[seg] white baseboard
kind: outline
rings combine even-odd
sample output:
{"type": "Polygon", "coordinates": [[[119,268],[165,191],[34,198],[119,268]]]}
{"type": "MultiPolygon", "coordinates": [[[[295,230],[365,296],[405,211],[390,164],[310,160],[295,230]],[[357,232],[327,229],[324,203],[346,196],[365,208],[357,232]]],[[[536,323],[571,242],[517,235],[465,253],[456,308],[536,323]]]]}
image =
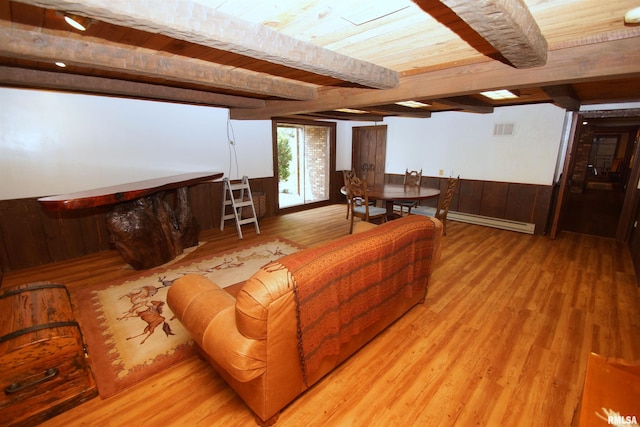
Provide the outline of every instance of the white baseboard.
{"type": "Polygon", "coordinates": [[[448,220],[456,221],[486,226],[530,234],[534,234],[535,230],[535,224],[509,220],[489,217],[464,213],[449,211],[447,217],[448,220]]]}
{"type": "MultiPolygon", "coordinates": [[[[528,234],[534,234],[535,230],[535,224],[509,220],[471,214],[452,211],[448,211],[447,220],[456,221],[478,225],[525,233],[528,234]]],[[[435,215],[435,208],[418,207],[412,210],[412,213],[431,216],[435,215]]]]}

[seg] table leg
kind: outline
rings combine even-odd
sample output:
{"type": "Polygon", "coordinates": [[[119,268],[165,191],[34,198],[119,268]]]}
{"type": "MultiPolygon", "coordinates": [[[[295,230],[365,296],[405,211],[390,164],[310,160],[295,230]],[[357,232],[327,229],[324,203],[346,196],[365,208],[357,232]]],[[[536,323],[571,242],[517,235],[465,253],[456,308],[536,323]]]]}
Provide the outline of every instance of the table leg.
{"type": "Polygon", "coordinates": [[[183,252],[183,248],[198,245],[199,227],[190,210],[187,199],[187,187],[177,190],[176,211],[164,200],[164,193],[160,192],[150,196],[119,204],[107,215],[107,227],[114,245],[125,261],[132,265],[136,269],[146,269],[158,266],[170,261],[183,252]]]}
{"type": "Polygon", "coordinates": [[[396,219],[396,216],[394,212],[393,207],[394,205],[393,200],[386,200],[384,201],[387,213],[388,214],[386,214],[388,222],[390,220],[396,219]]]}
{"type": "Polygon", "coordinates": [[[200,226],[192,214],[189,204],[187,194],[188,187],[183,187],[177,190],[177,197],[175,213],[177,221],[178,228],[180,232],[180,237],[182,245],[185,248],[197,246],[199,242],[199,236],[200,226]]]}

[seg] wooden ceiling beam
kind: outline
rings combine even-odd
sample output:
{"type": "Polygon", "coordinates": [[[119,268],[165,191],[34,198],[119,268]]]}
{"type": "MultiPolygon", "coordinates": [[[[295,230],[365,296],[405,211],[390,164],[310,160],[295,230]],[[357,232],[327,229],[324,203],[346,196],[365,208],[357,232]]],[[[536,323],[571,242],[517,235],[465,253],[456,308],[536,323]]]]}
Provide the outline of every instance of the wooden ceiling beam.
{"type": "MultiPolygon", "coordinates": [[[[69,66],[74,66],[99,69],[108,71],[121,72],[172,81],[202,85],[207,87],[224,89],[289,99],[304,100],[314,99],[317,93],[314,85],[302,83],[291,80],[194,59],[162,56],[151,50],[139,48],[133,49],[112,44],[98,43],[80,38],[67,38],[40,32],[0,26],[0,56],[48,62],[63,61],[69,66]]],[[[73,72],[71,67],[66,72],[73,72]]]]}
{"type": "Polygon", "coordinates": [[[64,91],[145,99],[221,107],[254,108],[264,107],[264,100],[185,89],[99,77],[75,75],[62,72],[52,72],[0,66],[0,85],[6,86],[64,91]]]}
{"type": "Polygon", "coordinates": [[[630,109],[612,110],[596,110],[584,111],[579,114],[586,118],[636,118],[640,117],[640,108],[628,108],[630,109]]]}
{"type": "Polygon", "coordinates": [[[428,110],[421,108],[413,108],[395,104],[388,104],[386,105],[378,105],[370,107],[369,110],[375,113],[381,113],[389,115],[400,116],[404,117],[425,118],[431,118],[432,112],[428,110]]]}
{"type": "Polygon", "coordinates": [[[364,89],[338,88],[318,89],[318,98],[314,101],[267,101],[266,108],[253,110],[231,109],[231,116],[235,119],[257,119],[289,114],[303,114],[313,111],[346,108],[365,109],[369,106],[387,104],[410,99],[432,99],[474,94],[486,90],[547,86],[582,82],[597,78],[601,80],[634,77],[640,77],[640,51],[637,38],[629,38],[588,45],[579,46],[549,52],[547,64],[542,67],[519,70],[496,61],[475,64],[402,77],[400,87],[383,91],[375,91],[364,89]]]}
{"type": "Polygon", "coordinates": [[[313,44],[304,42],[277,32],[265,26],[251,23],[222,13],[214,9],[192,1],[174,0],[145,0],[127,1],[97,0],[17,0],[17,1],[45,8],[65,11],[107,22],[156,34],[162,34],[176,39],[231,52],[269,62],[379,89],[398,87],[399,77],[396,71],[337,53],[313,44]]]}
{"type": "Polygon", "coordinates": [[[349,121],[361,121],[376,122],[380,122],[384,120],[384,115],[381,115],[373,113],[349,113],[334,111],[324,111],[320,112],[315,112],[305,116],[312,117],[316,119],[322,118],[323,119],[344,120],[349,121]]]}
{"type": "MultiPolygon", "coordinates": [[[[526,68],[543,66],[547,59],[547,42],[540,29],[523,0],[487,0],[479,1],[457,0],[440,0],[476,32],[487,41],[507,60],[516,68],[526,68]]],[[[414,0],[420,6],[421,0],[414,0]]]]}
{"type": "Polygon", "coordinates": [[[488,104],[470,96],[455,96],[457,97],[440,98],[432,100],[434,101],[452,107],[461,109],[465,111],[482,114],[488,114],[493,113],[494,109],[492,105],[488,104]]]}
{"type": "Polygon", "coordinates": [[[556,85],[552,86],[546,86],[542,87],[543,91],[552,98],[554,103],[560,107],[565,109],[569,111],[579,111],[581,104],[581,102],[573,90],[570,85],[556,85]]]}

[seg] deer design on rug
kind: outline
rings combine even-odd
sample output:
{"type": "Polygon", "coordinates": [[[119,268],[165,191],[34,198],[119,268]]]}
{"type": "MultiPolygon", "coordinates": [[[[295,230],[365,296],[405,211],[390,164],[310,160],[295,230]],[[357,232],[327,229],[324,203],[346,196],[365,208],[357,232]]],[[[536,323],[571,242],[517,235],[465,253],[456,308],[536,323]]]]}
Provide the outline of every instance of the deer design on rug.
{"type": "Polygon", "coordinates": [[[154,333],[156,328],[162,324],[162,328],[167,336],[174,335],[170,325],[167,323],[166,319],[162,314],[165,302],[157,300],[150,300],[151,297],[155,296],[160,289],[171,286],[176,279],[172,280],[166,280],[166,277],[158,277],[158,281],[163,285],[158,287],[148,285],[135,289],[119,298],[121,299],[127,297],[130,301],[131,305],[122,317],[117,318],[117,320],[125,320],[129,318],[137,317],[146,322],[147,324],[142,333],[127,338],[127,340],[133,339],[145,335],[147,336],[140,342],[141,346],[154,333]]]}
{"type": "Polygon", "coordinates": [[[167,336],[174,335],[169,324],[166,321],[164,316],[162,316],[163,307],[166,303],[162,301],[152,300],[147,305],[148,308],[144,311],[137,312],[137,315],[143,320],[147,322],[147,325],[142,333],[127,338],[127,340],[133,339],[142,336],[146,334],[146,336],[140,343],[141,345],[145,343],[148,338],[155,332],[156,327],[162,324],[162,328],[166,335],[167,336]]]}

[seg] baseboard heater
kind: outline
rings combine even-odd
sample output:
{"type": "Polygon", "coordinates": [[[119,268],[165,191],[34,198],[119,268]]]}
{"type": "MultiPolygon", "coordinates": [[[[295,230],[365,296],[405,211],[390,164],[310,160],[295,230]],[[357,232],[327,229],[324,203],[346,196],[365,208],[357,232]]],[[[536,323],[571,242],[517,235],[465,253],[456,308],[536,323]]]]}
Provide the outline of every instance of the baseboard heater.
{"type": "Polygon", "coordinates": [[[449,211],[447,217],[448,220],[456,221],[473,224],[508,230],[530,234],[534,234],[535,228],[535,224],[502,219],[452,211],[449,211]]]}

